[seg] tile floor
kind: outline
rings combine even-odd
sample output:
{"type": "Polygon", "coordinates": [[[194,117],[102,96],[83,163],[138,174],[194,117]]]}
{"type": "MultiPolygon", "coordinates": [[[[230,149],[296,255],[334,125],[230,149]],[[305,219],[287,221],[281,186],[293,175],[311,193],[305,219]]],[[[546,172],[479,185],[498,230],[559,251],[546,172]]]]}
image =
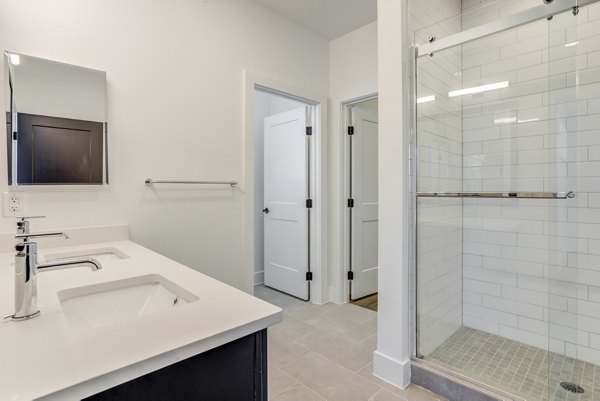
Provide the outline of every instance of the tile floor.
{"type": "Polygon", "coordinates": [[[426,360],[483,382],[531,401],[589,401],[600,400],[600,366],[595,365],[556,354],[509,339],[470,328],[463,327],[431,354],[425,357],[426,360]],[[579,395],[569,393],[559,387],[560,381],[572,381],[584,387],[585,393],[579,395]],[[553,388],[548,398],[549,387],[553,388]],[[550,376],[551,386],[547,385],[550,376]]]}
{"type": "Polygon", "coordinates": [[[372,354],[376,347],[376,312],[351,304],[338,305],[334,304],[316,305],[304,302],[263,286],[257,286],[255,292],[256,296],[282,308],[284,312],[284,321],[268,330],[269,380],[269,400],[274,401],[444,401],[441,397],[415,386],[402,390],[378,379],[372,375],[372,354]]]}

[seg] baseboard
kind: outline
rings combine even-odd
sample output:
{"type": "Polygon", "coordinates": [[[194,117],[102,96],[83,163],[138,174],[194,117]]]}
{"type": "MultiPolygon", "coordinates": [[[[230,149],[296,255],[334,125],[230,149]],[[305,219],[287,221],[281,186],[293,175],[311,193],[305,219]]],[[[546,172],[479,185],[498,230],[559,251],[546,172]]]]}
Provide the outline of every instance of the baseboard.
{"type": "Polygon", "coordinates": [[[380,379],[400,388],[406,388],[410,383],[410,373],[411,361],[407,359],[406,361],[402,362],[386,355],[378,351],[374,351],[373,368],[373,374],[380,379]]]}
{"type": "Polygon", "coordinates": [[[333,286],[329,286],[328,289],[329,301],[334,303],[337,304],[341,304],[345,302],[340,298],[339,292],[337,287],[333,286]]]}
{"type": "Polygon", "coordinates": [[[254,272],[254,286],[264,284],[264,271],[257,271],[259,272],[254,272]]]}

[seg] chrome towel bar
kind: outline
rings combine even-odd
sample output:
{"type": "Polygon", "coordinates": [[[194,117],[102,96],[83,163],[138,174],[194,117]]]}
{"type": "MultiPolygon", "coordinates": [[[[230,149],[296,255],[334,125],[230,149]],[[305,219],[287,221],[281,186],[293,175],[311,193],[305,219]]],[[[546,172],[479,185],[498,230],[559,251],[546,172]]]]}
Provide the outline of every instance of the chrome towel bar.
{"type": "Polygon", "coordinates": [[[577,195],[572,191],[567,192],[417,192],[416,197],[445,197],[468,198],[514,198],[537,199],[568,199],[573,198],[577,195]]]}
{"type": "Polygon", "coordinates": [[[229,185],[233,187],[237,186],[238,182],[234,180],[222,181],[197,181],[175,180],[156,180],[148,178],[144,181],[146,185],[151,186],[155,184],[218,184],[229,185]]]}

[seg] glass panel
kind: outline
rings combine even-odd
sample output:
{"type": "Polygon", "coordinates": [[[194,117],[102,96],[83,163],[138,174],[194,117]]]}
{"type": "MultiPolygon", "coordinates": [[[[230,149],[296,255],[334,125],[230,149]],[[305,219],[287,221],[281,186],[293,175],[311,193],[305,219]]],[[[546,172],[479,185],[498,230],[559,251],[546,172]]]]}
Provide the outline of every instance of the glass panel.
{"type": "MultiPolygon", "coordinates": [[[[434,36],[438,39],[472,28],[518,13],[543,4],[542,0],[462,0],[461,3],[462,12],[450,18],[445,19],[432,25],[416,30],[415,35],[415,44],[421,44],[426,43],[429,37],[434,36]]],[[[429,16],[433,16],[435,21],[440,21],[440,16],[447,16],[456,1],[448,1],[426,2],[415,0],[408,4],[411,12],[411,17],[418,23],[427,18],[419,13],[425,13],[429,16]]]]}
{"type": "Polygon", "coordinates": [[[549,130],[545,145],[549,153],[549,171],[548,188],[552,190],[559,188],[575,191],[578,196],[565,202],[552,202],[550,217],[546,230],[549,240],[550,257],[547,268],[548,284],[548,309],[549,365],[548,400],[593,400],[600,399],[600,318],[600,202],[600,134],[600,4],[555,16],[549,23],[549,49],[548,53],[549,73],[554,87],[548,92],[549,116],[548,120],[549,130]],[[583,391],[581,396],[572,392],[583,391]]]}
{"type": "MultiPolygon", "coordinates": [[[[417,274],[418,278],[417,295],[418,323],[418,352],[427,357],[456,332],[462,325],[462,199],[443,198],[420,198],[417,204],[417,274]]],[[[461,88],[461,48],[445,50],[431,58],[427,57],[418,60],[417,81],[417,122],[418,162],[417,191],[460,191],[462,187],[462,104],[461,98],[450,98],[447,93],[461,88]]]]}
{"type": "MultiPolygon", "coordinates": [[[[549,389],[554,383],[553,354],[548,353],[549,346],[554,346],[550,313],[557,305],[548,279],[554,264],[567,263],[569,253],[561,248],[568,246],[563,237],[552,233],[569,216],[570,206],[580,198],[565,200],[516,199],[429,198],[417,199],[417,355],[425,360],[504,392],[532,401],[548,400],[549,389]]],[[[569,119],[559,117],[567,111],[557,105],[561,96],[572,102],[574,76],[563,62],[551,60],[555,48],[568,49],[560,40],[559,30],[567,31],[571,20],[556,16],[553,22],[542,20],[417,59],[417,192],[537,192],[574,190],[569,181],[571,164],[562,154],[571,155],[570,144],[561,151],[551,144],[559,140],[559,128],[568,129],[569,119]]]]}

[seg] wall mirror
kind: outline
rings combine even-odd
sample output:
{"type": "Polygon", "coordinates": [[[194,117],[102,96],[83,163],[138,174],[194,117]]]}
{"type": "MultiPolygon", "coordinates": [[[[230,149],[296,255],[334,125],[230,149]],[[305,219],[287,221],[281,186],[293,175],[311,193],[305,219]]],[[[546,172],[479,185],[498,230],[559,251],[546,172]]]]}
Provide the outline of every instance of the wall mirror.
{"type": "Polygon", "coordinates": [[[106,156],[107,128],[106,115],[106,72],[6,51],[5,56],[5,105],[7,128],[8,181],[10,185],[101,185],[108,182],[106,156]]]}

